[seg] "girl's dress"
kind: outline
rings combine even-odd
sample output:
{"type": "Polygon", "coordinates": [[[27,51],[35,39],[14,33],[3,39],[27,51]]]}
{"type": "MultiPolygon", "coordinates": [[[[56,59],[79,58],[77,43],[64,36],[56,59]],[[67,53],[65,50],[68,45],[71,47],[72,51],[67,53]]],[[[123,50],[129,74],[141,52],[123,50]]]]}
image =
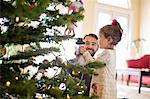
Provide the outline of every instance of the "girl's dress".
{"type": "MultiPolygon", "coordinates": [[[[106,63],[106,66],[101,68],[99,68],[95,70],[98,75],[96,75],[92,76],[92,78],[90,90],[90,94],[94,93],[93,92],[92,85],[94,83],[98,83],[100,85],[100,89],[99,93],[96,94],[99,96],[99,99],[117,99],[117,89],[115,76],[116,72],[115,67],[116,69],[115,65],[116,67],[116,55],[115,50],[112,50],[106,49],[99,55],[98,56],[96,60],[97,61],[102,61],[106,63]]],[[[86,61],[95,61],[89,54],[90,53],[85,53],[87,52],[83,53],[83,55],[86,61]]]]}

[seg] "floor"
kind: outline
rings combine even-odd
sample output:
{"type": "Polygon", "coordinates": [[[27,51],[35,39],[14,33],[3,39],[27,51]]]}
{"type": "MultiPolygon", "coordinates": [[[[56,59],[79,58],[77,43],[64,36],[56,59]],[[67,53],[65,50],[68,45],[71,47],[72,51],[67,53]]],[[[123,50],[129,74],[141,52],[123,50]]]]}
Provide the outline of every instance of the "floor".
{"type": "Polygon", "coordinates": [[[138,90],[138,85],[136,84],[131,84],[128,86],[124,83],[118,81],[117,84],[117,95],[118,99],[150,99],[150,87],[141,87],[141,92],[139,95],[138,90]]]}

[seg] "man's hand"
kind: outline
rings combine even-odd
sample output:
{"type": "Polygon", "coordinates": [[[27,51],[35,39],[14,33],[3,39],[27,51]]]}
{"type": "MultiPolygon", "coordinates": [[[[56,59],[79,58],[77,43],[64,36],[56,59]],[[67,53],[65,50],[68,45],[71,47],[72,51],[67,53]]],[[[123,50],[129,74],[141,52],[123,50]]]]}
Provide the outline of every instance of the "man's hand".
{"type": "Polygon", "coordinates": [[[86,46],[80,46],[79,48],[79,52],[82,54],[86,51],[87,51],[85,47],[86,46]]]}
{"type": "Polygon", "coordinates": [[[75,51],[75,55],[78,56],[84,53],[86,50],[85,46],[81,46],[75,51]]]}

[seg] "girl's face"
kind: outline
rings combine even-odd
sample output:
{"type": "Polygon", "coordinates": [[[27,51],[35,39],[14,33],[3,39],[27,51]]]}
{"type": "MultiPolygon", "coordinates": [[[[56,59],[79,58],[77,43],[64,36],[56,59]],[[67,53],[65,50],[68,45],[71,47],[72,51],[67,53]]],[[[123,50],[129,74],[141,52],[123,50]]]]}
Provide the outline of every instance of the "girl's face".
{"type": "Polygon", "coordinates": [[[100,37],[99,41],[99,44],[100,48],[105,49],[109,49],[112,41],[112,38],[110,37],[106,38],[102,32],[99,33],[99,39],[100,37]]]}

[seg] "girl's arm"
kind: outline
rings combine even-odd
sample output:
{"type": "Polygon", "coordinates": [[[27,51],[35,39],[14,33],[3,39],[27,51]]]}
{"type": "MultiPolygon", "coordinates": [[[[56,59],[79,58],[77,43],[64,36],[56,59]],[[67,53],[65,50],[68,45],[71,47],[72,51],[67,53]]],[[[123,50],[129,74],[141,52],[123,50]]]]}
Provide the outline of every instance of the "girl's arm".
{"type": "Polygon", "coordinates": [[[85,60],[87,63],[90,62],[94,62],[95,60],[88,51],[85,51],[83,54],[83,56],[85,60]]]}

